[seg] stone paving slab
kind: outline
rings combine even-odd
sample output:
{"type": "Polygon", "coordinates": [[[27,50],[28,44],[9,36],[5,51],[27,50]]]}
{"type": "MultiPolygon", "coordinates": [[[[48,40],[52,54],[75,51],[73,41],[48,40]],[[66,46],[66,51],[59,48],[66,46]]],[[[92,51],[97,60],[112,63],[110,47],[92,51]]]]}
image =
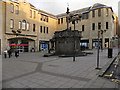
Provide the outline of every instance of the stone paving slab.
{"type": "MultiPolygon", "coordinates": [[[[96,74],[100,71],[95,69],[96,67],[96,50],[93,50],[93,54],[87,56],[81,57],[76,57],[76,61],[74,62],[72,61],[72,57],[63,58],[55,56],[49,57],[41,57],[45,54],[41,52],[39,53],[24,53],[19,55],[21,56],[16,59],[13,55],[11,58],[3,59],[3,87],[6,88],[97,88],[95,87],[103,88],[108,87],[110,84],[112,88],[116,88],[117,86],[114,82],[110,82],[110,81],[103,78],[98,78],[96,74]]],[[[111,59],[107,58],[107,50],[102,51],[104,52],[100,52],[100,66],[102,67],[111,59]]],[[[118,54],[117,53],[117,49],[114,49],[114,55],[118,54]]]]}

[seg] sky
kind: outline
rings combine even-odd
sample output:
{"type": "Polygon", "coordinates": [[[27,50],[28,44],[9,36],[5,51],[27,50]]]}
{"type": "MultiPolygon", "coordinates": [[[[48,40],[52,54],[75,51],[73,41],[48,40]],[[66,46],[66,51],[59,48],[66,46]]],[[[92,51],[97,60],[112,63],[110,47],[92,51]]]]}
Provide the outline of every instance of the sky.
{"type": "Polygon", "coordinates": [[[70,11],[71,11],[75,10],[80,9],[91,6],[96,3],[99,3],[104,4],[108,6],[111,6],[113,9],[114,13],[118,16],[118,3],[120,0],[26,0],[32,4],[38,9],[45,11],[54,15],[61,14],[61,13],[65,13],[69,2],[69,7],[70,11]]]}

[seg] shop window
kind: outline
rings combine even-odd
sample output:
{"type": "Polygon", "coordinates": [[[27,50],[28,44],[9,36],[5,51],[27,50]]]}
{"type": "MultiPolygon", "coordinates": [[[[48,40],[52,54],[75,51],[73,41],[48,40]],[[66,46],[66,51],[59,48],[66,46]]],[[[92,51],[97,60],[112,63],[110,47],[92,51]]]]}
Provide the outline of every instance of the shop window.
{"type": "Polygon", "coordinates": [[[22,29],[25,30],[26,28],[26,21],[24,19],[22,22],[22,29]]]}
{"type": "Polygon", "coordinates": [[[14,10],[14,6],[11,2],[11,11],[13,14],[14,10]]]}
{"type": "Polygon", "coordinates": [[[12,18],[10,21],[10,28],[13,29],[14,27],[14,20],[12,18]]]}
{"type": "Polygon", "coordinates": [[[16,5],[16,14],[20,13],[19,12],[19,7],[20,6],[16,5]]]}

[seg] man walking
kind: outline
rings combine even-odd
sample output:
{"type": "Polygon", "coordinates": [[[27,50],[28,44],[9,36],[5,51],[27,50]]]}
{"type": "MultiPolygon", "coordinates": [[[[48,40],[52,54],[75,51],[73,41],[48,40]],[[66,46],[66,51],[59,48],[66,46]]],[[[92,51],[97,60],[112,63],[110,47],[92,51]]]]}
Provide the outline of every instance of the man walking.
{"type": "Polygon", "coordinates": [[[9,59],[11,56],[11,54],[12,52],[10,48],[8,51],[9,59]]]}

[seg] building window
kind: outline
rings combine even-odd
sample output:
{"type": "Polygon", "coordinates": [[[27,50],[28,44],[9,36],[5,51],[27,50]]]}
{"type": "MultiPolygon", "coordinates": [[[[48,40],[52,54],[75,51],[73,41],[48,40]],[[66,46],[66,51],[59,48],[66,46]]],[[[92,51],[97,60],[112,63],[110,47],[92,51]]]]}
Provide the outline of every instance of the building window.
{"type": "Polygon", "coordinates": [[[98,25],[98,29],[101,29],[101,23],[99,21],[98,25]]]}
{"type": "Polygon", "coordinates": [[[88,19],[88,14],[90,13],[86,13],[86,19],[88,19]]]}
{"type": "Polygon", "coordinates": [[[16,5],[16,14],[20,13],[19,12],[19,7],[20,6],[16,5]]]}
{"type": "Polygon", "coordinates": [[[92,26],[92,30],[95,30],[95,23],[93,23],[92,26]]]}
{"type": "Polygon", "coordinates": [[[60,19],[58,19],[58,24],[60,24],[60,19]]]}
{"type": "Polygon", "coordinates": [[[26,21],[24,19],[22,22],[22,29],[25,30],[26,28],[26,21]]]}
{"type": "Polygon", "coordinates": [[[32,10],[30,10],[30,18],[32,18],[32,10]]]}
{"type": "Polygon", "coordinates": [[[33,24],[33,32],[35,32],[35,24],[33,24]]]}
{"type": "Polygon", "coordinates": [[[36,12],[34,10],[34,20],[36,17],[36,12]]]}
{"type": "Polygon", "coordinates": [[[13,14],[14,10],[14,6],[11,2],[11,11],[13,14]]]}
{"type": "Polygon", "coordinates": [[[109,14],[109,10],[110,9],[106,8],[106,16],[110,15],[109,14]]]}
{"type": "Polygon", "coordinates": [[[82,31],[84,31],[84,25],[82,25],[82,31]]]}
{"type": "Polygon", "coordinates": [[[46,18],[47,20],[48,23],[48,17],[46,18]]]}
{"type": "Polygon", "coordinates": [[[48,26],[47,28],[47,31],[46,31],[48,35],[48,26]]]}
{"type": "Polygon", "coordinates": [[[108,22],[106,22],[106,29],[108,29],[108,22]]]}
{"type": "Polygon", "coordinates": [[[82,14],[82,20],[85,19],[85,14],[82,14]]]}
{"type": "Polygon", "coordinates": [[[92,17],[95,17],[95,10],[93,10],[92,13],[92,17]]]}
{"type": "Polygon", "coordinates": [[[10,28],[13,29],[14,27],[14,22],[12,18],[10,21],[10,28]]]}
{"type": "Polygon", "coordinates": [[[21,29],[21,21],[19,21],[19,25],[18,29],[21,29]]]}
{"type": "Polygon", "coordinates": [[[98,9],[98,16],[101,16],[101,9],[98,9]]]}
{"type": "Polygon", "coordinates": [[[27,23],[27,28],[28,32],[30,29],[30,25],[31,24],[27,23]]]}
{"type": "Polygon", "coordinates": [[[41,13],[41,21],[43,21],[43,15],[41,13]]]}
{"type": "Polygon", "coordinates": [[[40,31],[42,34],[42,26],[40,26],[40,31]]]}
{"type": "Polygon", "coordinates": [[[45,26],[44,28],[44,34],[45,32],[45,26]]]}
{"type": "Polygon", "coordinates": [[[63,18],[61,18],[61,23],[63,23],[63,18]]]}

